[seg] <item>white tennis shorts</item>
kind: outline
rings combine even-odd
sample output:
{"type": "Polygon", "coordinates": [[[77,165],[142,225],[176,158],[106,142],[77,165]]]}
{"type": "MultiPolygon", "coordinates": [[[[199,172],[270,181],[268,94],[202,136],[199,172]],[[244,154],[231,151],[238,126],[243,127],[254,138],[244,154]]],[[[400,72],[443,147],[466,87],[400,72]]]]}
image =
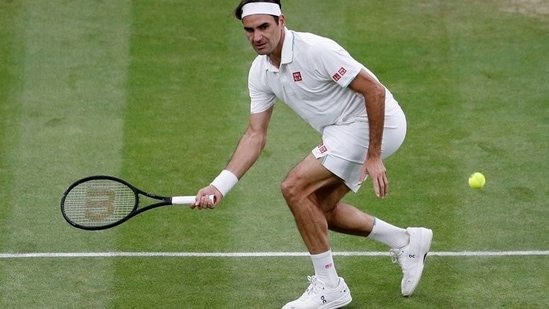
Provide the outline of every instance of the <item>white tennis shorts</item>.
{"type": "MultiPolygon", "coordinates": [[[[322,136],[322,142],[311,151],[317,159],[322,158],[322,164],[331,172],[342,179],[345,183],[353,192],[357,192],[361,185],[359,182],[361,170],[367,154],[369,142],[369,130],[368,123],[363,121],[358,121],[346,124],[340,124],[328,126],[324,128],[322,136]]],[[[382,143],[382,158],[385,159],[396,151],[402,144],[405,138],[406,132],[406,119],[402,109],[398,109],[389,115],[385,116],[384,129],[382,143]]]]}

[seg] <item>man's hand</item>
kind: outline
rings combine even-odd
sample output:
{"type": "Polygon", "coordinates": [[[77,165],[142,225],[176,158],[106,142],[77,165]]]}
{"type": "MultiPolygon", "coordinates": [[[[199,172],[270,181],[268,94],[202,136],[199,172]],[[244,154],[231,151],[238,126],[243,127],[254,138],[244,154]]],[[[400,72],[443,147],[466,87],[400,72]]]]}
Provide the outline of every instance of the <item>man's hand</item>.
{"type": "Polygon", "coordinates": [[[222,200],[223,196],[215,186],[210,185],[198,191],[195,203],[190,206],[191,209],[212,209],[216,207],[222,200]],[[214,199],[213,204],[209,197],[210,195],[214,195],[214,199]]]}
{"type": "Polygon", "coordinates": [[[362,184],[367,176],[371,178],[376,196],[382,198],[386,196],[388,192],[388,180],[386,174],[386,170],[384,165],[381,159],[377,158],[367,158],[363,166],[362,172],[361,174],[360,181],[362,184]]]}

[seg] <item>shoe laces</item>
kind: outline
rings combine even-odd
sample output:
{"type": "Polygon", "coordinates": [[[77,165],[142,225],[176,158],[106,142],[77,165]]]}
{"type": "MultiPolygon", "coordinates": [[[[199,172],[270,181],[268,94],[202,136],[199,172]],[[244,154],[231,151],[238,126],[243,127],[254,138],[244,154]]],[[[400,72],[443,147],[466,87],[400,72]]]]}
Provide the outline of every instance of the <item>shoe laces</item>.
{"type": "Polygon", "coordinates": [[[310,283],[308,288],[307,289],[304,294],[307,295],[315,294],[324,289],[324,283],[315,276],[308,276],[307,279],[309,283],[310,283]]]}
{"type": "Polygon", "coordinates": [[[398,263],[400,266],[400,258],[402,255],[403,251],[399,249],[390,249],[389,253],[391,258],[392,263],[398,263]]]}

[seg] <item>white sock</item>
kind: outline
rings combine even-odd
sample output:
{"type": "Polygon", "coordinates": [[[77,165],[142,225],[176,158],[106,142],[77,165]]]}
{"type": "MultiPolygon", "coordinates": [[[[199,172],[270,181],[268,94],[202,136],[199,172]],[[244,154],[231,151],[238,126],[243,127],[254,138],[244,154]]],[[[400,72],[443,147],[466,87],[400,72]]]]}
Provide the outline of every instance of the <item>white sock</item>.
{"type": "Polygon", "coordinates": [[[395,249],[401,248],[405,246],[409,243],[409,236],[405,229],[400,228],[390,224],[378,218],[374,218],[374,225],[372,231],[368,237],[383,243],[389,246],[390,248],[395,249]]]}
{"type": "Polygon", "coordinates": [[[313,255],[312,253],[311,256],[315,272],[315,276],[323,282],[330,288],[335,288],[339,282],[339,278],[337,274],[333,260],[332,253],[330,249],[329,251],[319,254],[313,255]]]}

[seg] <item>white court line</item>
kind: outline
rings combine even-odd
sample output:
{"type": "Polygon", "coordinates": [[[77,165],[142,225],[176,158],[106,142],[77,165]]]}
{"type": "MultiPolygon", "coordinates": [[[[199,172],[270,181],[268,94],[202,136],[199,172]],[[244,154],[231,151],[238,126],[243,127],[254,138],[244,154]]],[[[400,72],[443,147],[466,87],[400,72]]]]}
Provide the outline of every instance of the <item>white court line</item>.
{"type": "MultiPolygon", "coordinates": [[[[309,256],[308,252],[226,252],[228,253],[219,252],[120,252],[48,252],[42,253],[0,253],[0,259],[46,258],[93,258],[116,257],[207,257],[216,258],[239,257],[300,257],[309,256]]],[[[532,250],[534,251],[451,251],[429,252],[429,256],[466,257],[496,257],[519,256],[549,256],[549,251],[532,250]]],[[[388,256],[389,252],[333,252],[334,256],[367,256],[371,257],[388,256]]]]}

